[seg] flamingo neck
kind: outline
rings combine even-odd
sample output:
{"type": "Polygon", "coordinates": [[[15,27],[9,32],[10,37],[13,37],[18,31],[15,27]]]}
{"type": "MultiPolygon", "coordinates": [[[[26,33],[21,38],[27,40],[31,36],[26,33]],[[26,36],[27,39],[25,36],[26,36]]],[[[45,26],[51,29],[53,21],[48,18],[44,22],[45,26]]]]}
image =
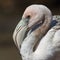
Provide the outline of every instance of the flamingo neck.
{"type": "Polygon", "coordinates": [[[43,34],[44,36],[49,28],[51,20],[51,16],[50,15],[45,17],[45,21],[43,25],[40,27],[39,27],[35,30],[29,35],[25,38],[21,46],[20,52],[22,56],[26,57],[32,54],[33,53],[33,49],[35,45],[38,40],[42,40],[41,39],[43,36],[43,34]]]}

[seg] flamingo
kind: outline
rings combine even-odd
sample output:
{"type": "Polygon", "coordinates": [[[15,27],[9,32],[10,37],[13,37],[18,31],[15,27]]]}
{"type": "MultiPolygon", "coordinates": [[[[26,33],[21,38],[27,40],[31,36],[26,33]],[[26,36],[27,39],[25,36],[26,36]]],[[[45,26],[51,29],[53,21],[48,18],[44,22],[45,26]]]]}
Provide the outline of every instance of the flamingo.
{"type": "Polygon", "coordinates": [[[28,6],[24,12],[22,18],[19,22],[14,31],[13,35],[13,39],[15,43],[15,44],[19,50],[22,57],[22,60],[57,60],[58,57],[59,59],[59,53],[57,55],[57,51],[58,52],[60,52],[60,35],[59,37],[60,33],[60,27],[58,23],[56,24],[54,25],[56,26],[51,27],[51,23],[53,19],[52,14],[50,10],[50,9],[43,5],[34,4],[29,6],[28,6]]]}

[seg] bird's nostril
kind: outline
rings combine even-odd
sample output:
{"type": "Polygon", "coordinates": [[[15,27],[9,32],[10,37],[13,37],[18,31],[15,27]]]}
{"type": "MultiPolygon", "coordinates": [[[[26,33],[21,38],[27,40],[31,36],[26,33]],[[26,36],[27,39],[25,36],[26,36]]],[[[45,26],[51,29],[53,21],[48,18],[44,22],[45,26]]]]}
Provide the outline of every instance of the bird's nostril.
{"type": "Polygon", "coordinates": [[[23,28],[21,26],[16,29],[17,32],[21,30],[23,28]]]}

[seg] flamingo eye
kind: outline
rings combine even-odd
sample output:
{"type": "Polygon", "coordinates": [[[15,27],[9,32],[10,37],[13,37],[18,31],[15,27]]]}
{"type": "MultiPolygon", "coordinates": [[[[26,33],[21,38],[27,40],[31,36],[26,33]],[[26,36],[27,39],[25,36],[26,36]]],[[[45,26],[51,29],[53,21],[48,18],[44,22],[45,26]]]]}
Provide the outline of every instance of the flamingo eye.
{"type": "Polygon", "coordinates": [[[30,16],[29,14],[26,18],[27,19],[26,22],[28,23],[31,17],[30,16]]]}
{"type": "Polygon", "coordinates": [[[30,19],[30,15],[29,15],[25,18],[30,19]]]}

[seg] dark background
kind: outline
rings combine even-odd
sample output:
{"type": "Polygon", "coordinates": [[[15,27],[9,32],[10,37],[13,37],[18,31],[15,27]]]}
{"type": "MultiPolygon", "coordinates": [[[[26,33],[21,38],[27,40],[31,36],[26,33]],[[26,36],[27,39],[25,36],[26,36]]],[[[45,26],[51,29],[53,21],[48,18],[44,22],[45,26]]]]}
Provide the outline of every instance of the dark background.
{"type": "Polygon", "coordinates": [[[60,14],[60,0],[0,0],[0,60],[21,60],[18,49],[16,47],[14,44],[12,37],[14,29],[15,29],[15,27],[21,18],[22,15],[26,7],[32,4],[43,4],[50,8],[50,10],[51,10],[53,15],[59,14],[58,15],[60,14]]]}

